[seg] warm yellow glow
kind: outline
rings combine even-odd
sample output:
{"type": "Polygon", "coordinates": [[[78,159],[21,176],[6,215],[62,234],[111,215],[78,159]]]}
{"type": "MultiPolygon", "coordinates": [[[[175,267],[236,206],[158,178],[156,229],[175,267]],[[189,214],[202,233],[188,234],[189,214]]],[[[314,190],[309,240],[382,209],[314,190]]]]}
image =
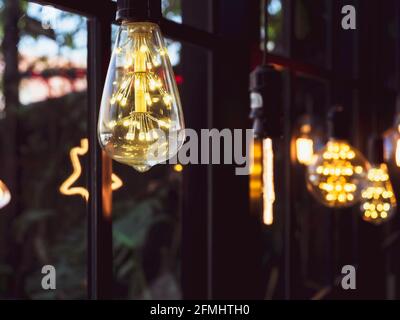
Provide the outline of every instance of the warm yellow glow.
{"type": "Polygon", "coordinates": [[[321,202],[330,207],[341,207],[350,205],[359,200],[360,192],[360,183],[365,180],[366,172],[365,167],[366,163],[362,156],[357,153],[349,144],[343,141],[337,141],[333,140],[328,142],[326,147],[322,151],[318,153],[314,164],[308,168],[308,183],[312,186],[311,191],[321,202]]]}
{"type": "Polygon", "coordinates": [[[269,225],[273,224],[273,205],[275,201],[274,178],[273,150],[272,140],[268,138],[263,140],[263,220],[264,224],[269,225]]]}
{"type": "Polygon", "coordinates": [[[249,187],[250,191],[250,199],[253,201],[258,201],[262,196],[262,184],[263,186],[262,179],[262,140],[254,139],[251,146],[251,150],[250,154],[252,158],[251,157],[250,176],[250,183],[249,187]]]}
{"type": "Polygon", "coordinates": [[[363,214],[363,220],[377,224],[378,224],[390,218],[394,214],[397,203],[390,180],[386,164],[381,164],[378,166],[372,167],[368,172],[368,179],[369,183],[367,187],[362,190],[362,195],[361,210],[363,214]]]}
{"type": "Polygon", "coordinates": [[[5,184],[5,183],[0,180],[0,209],[4,208],[11,200],[11,194],[9,190],[5,184]]]}
{"type": "Polygon", "coordinates": [[[396,164],[399,168],[400,166],[400,139],[398,139],[396,145],[396,164]]]}
{"type": "Polygon", "coordinates": [[[180,164],[175,164],[174,166],[174,170],[177,172],[182,172],[183,170],[183,166],[180,164]]]}
{"type": "Polygon", "coordinates": [[[298,162],[302,164],[307,165],[311,164],[313,157],[313,140],[309,138],[297,138],[296,141],[296,153],[298,162]]]}
{"type": "MultiPolygon", "coordinates": [[[[87,189],[83,187],[72,187],[73,184],[78,180],[82,173],[82,169],[81,164],[79,160],[79,156],[84,156],[88,151],[89,146],[88,139],[81,139],[81,145],[70,150],[70,157],[73,169],[72,173],[62,184],[59,189],[61,194],[68,195],[81,195],[87,202],[89,198],[89,193],[87,189]]],[[[113,173],[112,176],[112,190],[116,190],[123,186],[123,182],[118,176],[113,173]]]]}
{"type": "Polygon", "coordinates": [[[106,100],[105,104],[109,110],[100,127],[100,140],[111,157],[120,162],[130,165],[140,172],[146,171],[153,165],[167,159],[181,145],[171,146],[168,139],[169,133],[183,129],[183,118],[180,113],[180,103],[175,81],[167,52],[156,24],[145,22],[135,22],[121,25],[123,32],[118,39],[117,46],[113,56],[116,60],[114,68],[111,73],[114,77],[112,87],[103,100],[106,100]]]}

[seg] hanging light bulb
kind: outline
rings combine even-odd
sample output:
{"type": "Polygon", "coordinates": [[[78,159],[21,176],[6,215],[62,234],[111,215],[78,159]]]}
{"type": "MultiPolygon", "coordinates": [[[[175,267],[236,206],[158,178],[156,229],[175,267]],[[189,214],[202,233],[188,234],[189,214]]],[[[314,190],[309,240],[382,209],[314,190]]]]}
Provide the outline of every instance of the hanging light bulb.
{"type": "Polygon", "coordinates": [[[379,224],[391,218],[395,213],[397,203],[389,176],[387,165],[384,163],[383,150],[383,140],[381,137],[371,136],[369,143],[369,156],[372,164],[367,176],[368,180],[366,187],[362,190],[361,211],[363,220],[376,224],[379,224]]]}
{"type": "Polygon", "coordinates": [[[361,197],[361,190],[366,185],[367,173],[369,166],[363,155],[346,141],[346,128],[347,124],[342,107],[335,107],[328,115],[330,130],[330,138],[326,145],[322,150],[315,154],[312,164],[307,167],[307,173],[306,177],[308,189],[317,200],[328,207],[347,207],[352,205],[359,201],[361,197]]]}
{"type": "Polygon", "coordinates": [[[114,50],[111,59],[102,98],[98,127],[99,140],[101,145],[109,156],[117,161],[131,166],[141,172],[147,171],[153,166],[170,158],[176,154],[184,142],[184,123],[180,99],[173,72],[161,32],[158,25],[153,22],[161,18],[161,5],[160,0],[118,0],[117,20],[121,22],[114,50]]]}
{"type": "Polygon", "coordinates": [[[9,190],[5,184],[5,183],[0,180],[0,209],[1,209],[7,205],[11,200],[11,195],[9,190]]]}
{"type": "Polygon", "coordinates": [[[278,98],[280,89],[276,87],[280,82],[279,74],[273,67],[263,65],[258,67],[250,74],[251,106],[251,110],[250,117],[253,121],[254,138],[252,144],[251,153],[252,158],[250,170],[250,198],[251,210],[254,212],[262,212],[262,220],[265,225],[272,225],[274,220],[275,187],[274,184],[274,159],[273,138],[280,136],[281,132],[279,108],[271,108],[267,110],[263,100],[268,99],[269,104],[275,106],[279,103],[278,98]],[[274,91],[273,87],[274,85],[276,90],[274,91]],[[274,95],[268,94],[274,92],[274,95]]]}

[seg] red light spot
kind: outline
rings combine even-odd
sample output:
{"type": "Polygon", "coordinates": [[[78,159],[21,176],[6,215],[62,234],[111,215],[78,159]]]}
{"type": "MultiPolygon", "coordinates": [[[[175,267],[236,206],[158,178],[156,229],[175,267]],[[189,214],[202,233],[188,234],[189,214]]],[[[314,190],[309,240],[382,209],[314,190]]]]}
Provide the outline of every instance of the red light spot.
{"type": "Polygon", "coordinates": [[[183,83],[183,76],[179,75],[176,75],[175,78],[177,84],[179,85],[183,83]]]}

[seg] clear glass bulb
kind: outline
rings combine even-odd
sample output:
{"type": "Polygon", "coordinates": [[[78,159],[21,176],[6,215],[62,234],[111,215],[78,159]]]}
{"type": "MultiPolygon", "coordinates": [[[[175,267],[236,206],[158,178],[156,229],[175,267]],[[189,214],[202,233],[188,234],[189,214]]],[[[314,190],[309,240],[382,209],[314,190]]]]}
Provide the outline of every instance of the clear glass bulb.
{"type": "Polygon", "coordinates": [[[359,201],[361,197],[361,191],[367,182],[367,174],[369,167],[368,163],[360,152],[345,141],[331,139],[323,149],[314,155],[313,163],[307,167],[307,186],[312,195],[320,202],[329,207],[348,207],[359,201]]]}
{"type": "Polygon", "coordinates": [[[376,224],[379,224],[389,219],[394,215],[396,206],[397,205],[391,182],[389,176],[386,164],[382,163],[382,164],[373,166],[368,172],[368,184],[362,191],[361,209],[363,220],[376,224]]]}
{"type": "Polygon", "coordinates": [[[117,161],[131,166],[141,172],[147,171],[153,166],[170,158],[176,154],[184,142],[184,122],[180,99],[174,75],[161,32],[157,24],[146,22],[123,22],[119,30],[115,46],[111,59],[103,93],[98,125],[98,132],[100,144],[111,158],[117,161]]]}

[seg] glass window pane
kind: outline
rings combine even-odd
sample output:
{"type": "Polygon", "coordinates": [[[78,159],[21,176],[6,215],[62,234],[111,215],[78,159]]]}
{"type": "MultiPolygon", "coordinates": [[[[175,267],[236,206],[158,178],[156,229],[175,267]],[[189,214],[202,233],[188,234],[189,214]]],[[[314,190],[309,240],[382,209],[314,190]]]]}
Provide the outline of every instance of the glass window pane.
{"type": "Polygon", "coordinates": [[[5,32],[1,34],[3,44],[1,78],[0,155],[0,178],[8,187],[11,193],[11,202],[0,210],[0,298],[11,299],[86,299],[86,206],[85,195],[87,166],[85,156],[86,145],[83,139],[87,137],[87,92],[86,73],[87,39],[86,20],[81,16],[25,1],[4,0],[1,7],[2,13],[0,23],[5,32]],[[46,265],[55,266],[57,290],[44,290],[42,286],[42,268],[46,265]]]}

